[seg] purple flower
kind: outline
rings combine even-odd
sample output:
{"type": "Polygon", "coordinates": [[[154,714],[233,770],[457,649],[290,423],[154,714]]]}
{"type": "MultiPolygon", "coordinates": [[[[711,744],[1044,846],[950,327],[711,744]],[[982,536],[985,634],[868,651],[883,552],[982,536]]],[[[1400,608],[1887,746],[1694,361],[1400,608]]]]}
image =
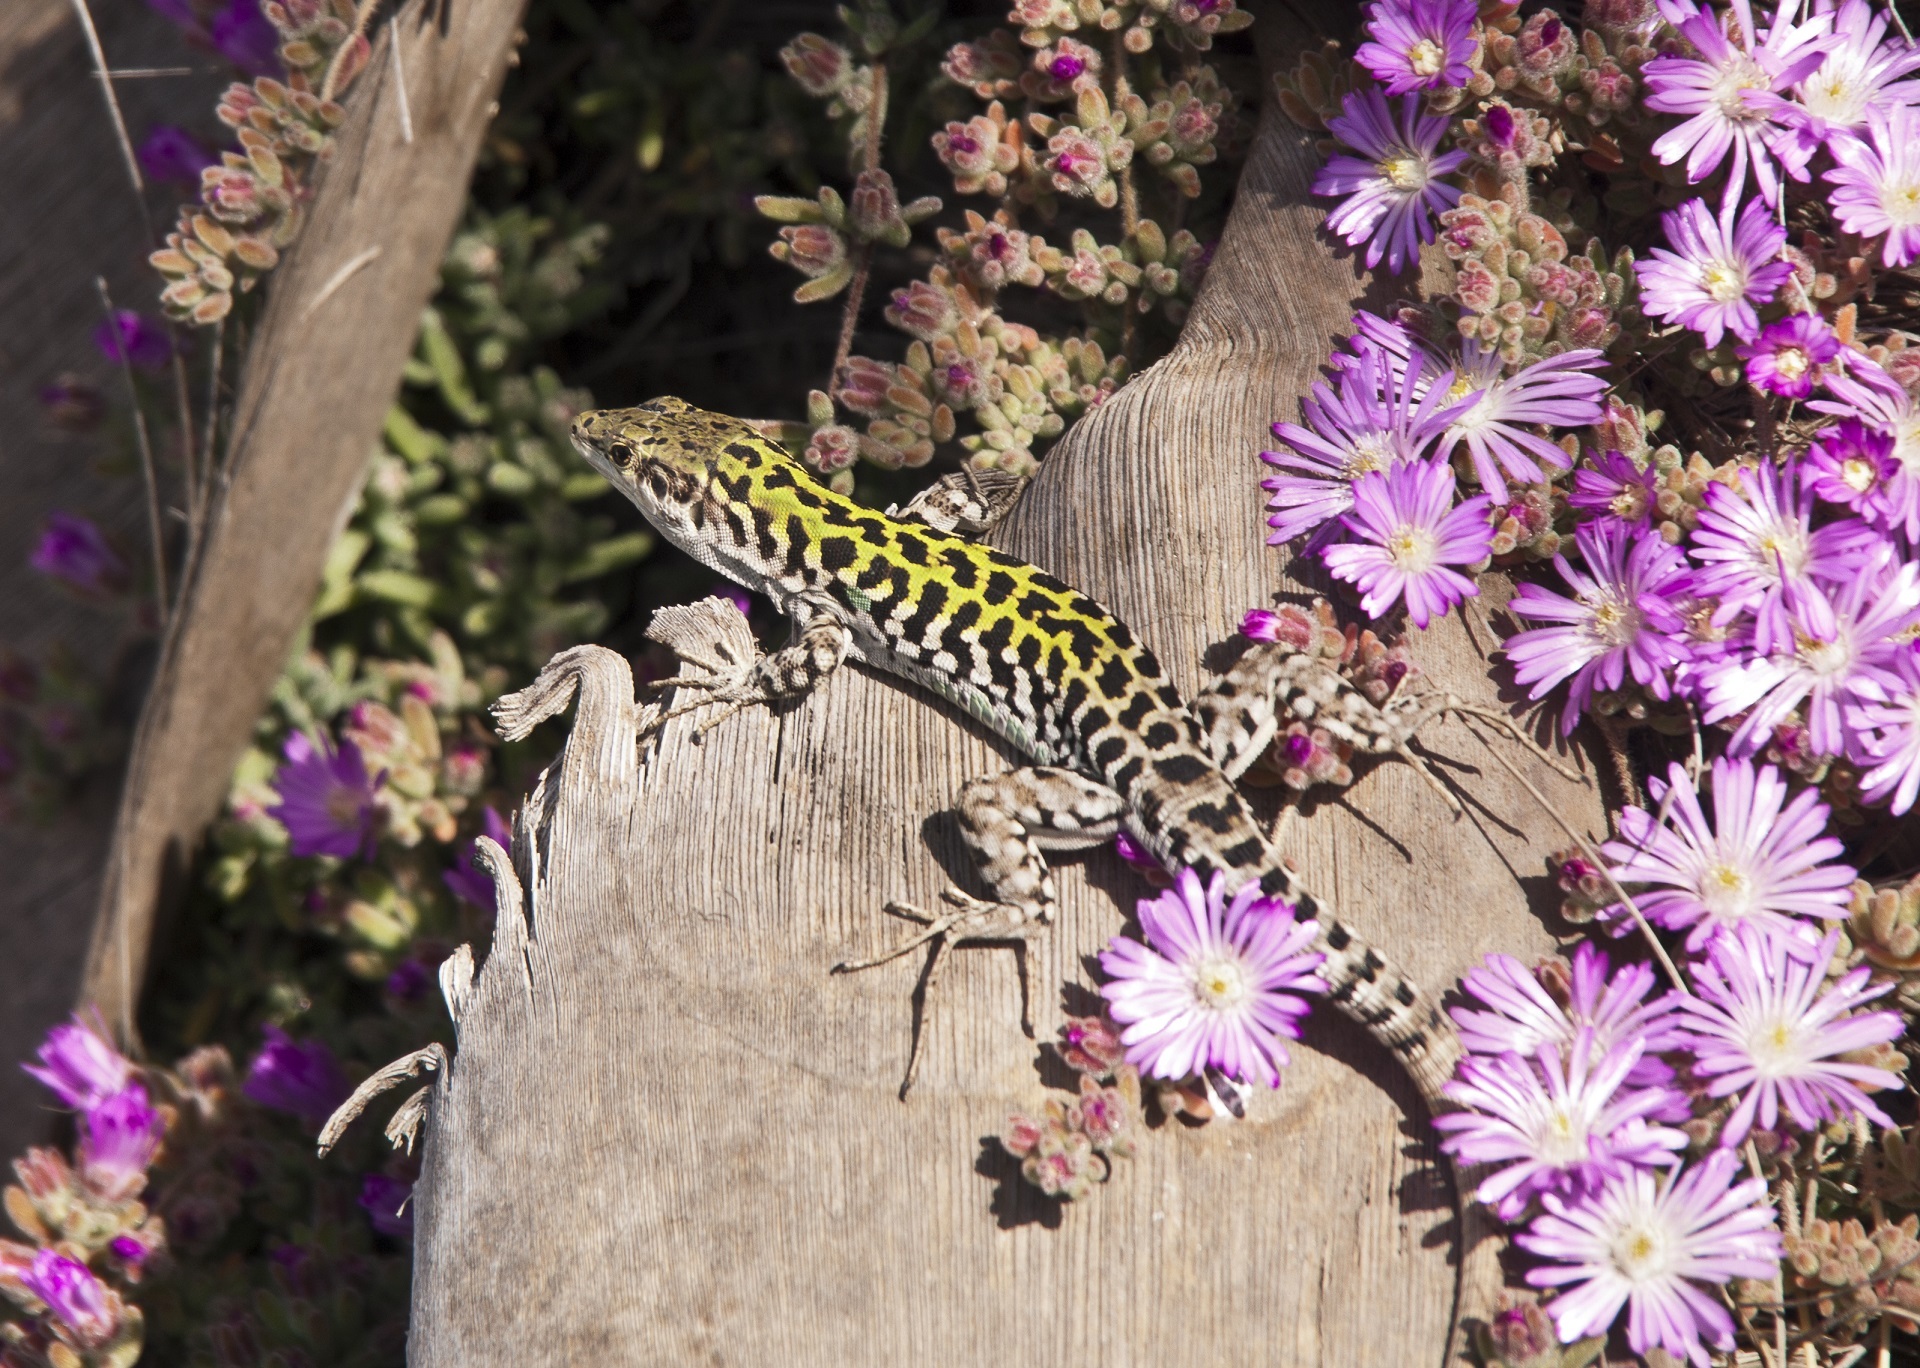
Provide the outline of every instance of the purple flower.
{"type": "Polygon", "coordinates": [[[1269,543],[1280,544],[1316,528],[1325,528],[1308,545],[1310,549],[1332,538],[1339,525],[1330,523],[1353,506],[1352,482],[1365,474],[1423,458],[1439,439],[1459,406],[1447,406],[1445,396],[1452,375],[1428,384],[1410,367],[1394,365],[1391,357],[1371,349],[1344,361],[1336,377],[1337,391],[1318,381],[1300,407],[1308,425],[1274,423],[1273,435],[1292,449],[1291,453],[1261,452],[1261,460],[1286,472],[1265,478],[1261,485],[1270,492],[1269,543]]]}
{"type": "Polygon", "coordinates": [[[1737,1147],[1753,1128],[1775,1129],[1782,1109],[1802,1131],[1858,1111],[1883,1127],[1895,1124],[1864,1093],[1861,1087],[1897,1088],[1903,1080],[1889,1071],[1837,1060],[1839,1055],[1897,1039],[1905,1029],[1899,1012],[1857,1013],[1857,1008],[1893,989],[1893,981],[1870,986],[1871,966],[1863,965],[1841,976],[1828,991],[1821,992],[1840,932],[1828,932],[1810,963],[1803,948],[1760,927],[1747,926],[1716,940],[1706,960],[1692,968],[1697,994],[1678,1002],[1694,1055],[1693,1072],[1711,1081],[1707,1090],[1714,1098],[1742,1094],[1719,1137],[1723,1147],[1737,1147]]]}
{"type": "Polygon", "coordinates": [[[1846,704],[1883,699],[1885,687],[1898,685],[1892,670],[1893,657],[1909,647],[1897,637],[1920,616],[1920,565],[1908,562],[1889,575],[1892,548],[1883,546],[1831,591],[1815,582],[1787,583],[1784,591],[1787,625],[1783,647],[1770,655],[1747,649],[1703,668],[1704,721],[1717,722],[1746,713],[1730,742],[1730,754],[1752,754],[1804,700],[1810,742],[1818,755],[1846,754],[1849,733],[1842,710],[1846,704]]]}
{"type": "Polygon", "coordinates": [[[1777,1274],[1781,1245],[1764,1178],[1733,1183],[1740,1166],[1732,1153],[1718,1149],[1667,1184],[1643,1168],[1630,1171],[1592,1194],[1566,1200],[1551,1192],[1542,1198],[1546,1210],[1517,1241],[1548,1263],[1527,1273],[1529,1284],[1563,1288],[1547,1305],[1563,1344],[1606,1333],[1624,1306],[1628,1312],[1627,1341],[1637,1353],[1658,1346],[1703,1368],[1710,1364],[1702,1339],[1720,1349],[1733,1348],[1733,1319],[1710,1289],[1738,1277],[1770,1278],[1777,1274]]]}
{"type": "Polygon", "coordinates": [[[231,63],[252,75],[270,75],[282,70],[278,52],[283,37],[261,11],[257,0],[232,0],[211,19],[207,34],[214,48],[231,63]]]}
{"type": "Polygon", "coordinates": [[[1891,435],[1891,458],[1897,467],[1868,511],[1877,525],[1903,530],[1909,541],[1920,539],[1920,409],[1910,393],[1881,367],[1861,356],[1848,356],[1848,372],[1824,375],[1822,384],[1834,398],[1812,400],[1808,406],[1817,411],[1865,422],[1886,430],[1891,435]]]}
{"type": "Polygon", "coordinates": [[[1723,203],[1735,204],[1743,192],[1750,167],[1761,196],[1770,204],[1777,201],[1781,185],[1774,162],[1777,147],[1791,139],[1791,130],[1805,115],[1781,93],[1818,67],[1827,43],[1829,16],[1819,15],[1799,24],[1791,23],[1784,6],[1777,6],[1772,23],[1760,39],[1750,0],[1734,0],[1727,18],[1737,34],[1737,42],[1712,10],[1702,10],[1691,0],[1662,0],[1662,12],[1699,56],[1662,56],[1643,67],[1648,109],[1690,116],[1656,140],[1651,151],[1665,165],[1685,160],[1688,180],[1697,184],[1733,156],[1723,203]]]}
{"type": "Polygon", "coordinates": [[[1556,443],[1530,430],[1536,424],[1571,426],[1598,423],[1608,383],[1602,377],[1586,373],[1605,365],[1602,352],[1590,349],[1569,351],[1526,366],[1508,377],[1498,351],[1482,348],[1476,337],[1462,342],[1462,358],[1452,390],[1472,392],[1442,439],[1443,450],[1462,440],[1467,443],[1481,486],[1502,503],[1509,497],[1502,473],[1524,482],[1539,483],[1547,479],[1538,462],[1560,469],[1568,468],[1571,459],[1556,443]]]}
{"type": "MultiPolygon", "coordinates": [[[[476,841],[468,841],[459,847],[454,867],[442,872],[442,878],[447,888],[459,898],[489,914],[495,910],[495,894],[492,876],[474,864],[476,841]]],[[[512,851],[511,832],[503,818],[490,804],[482,809],[483,832],[505,850],[512,851]]]]}
{"type": "Polygon", "coordinates": [[[1555,566],[1575,595],[1570,599],[1529,583],[1521,585],[1508,609],[1519,616],[1564,624],[1519,632],[1504,647],[1520,683],[1532,686],[1530,698],[1537,700],[1571,677],[1572,683],[1560,726],[1569,734],[1595,691],[1620,689],[1628,674],[1657,698],[1665,699],[1672,692],[1667,672],[1687,657],[1676,636],[1684,623],[1667,599],[1683,587],[1689,574],[1680,553],[1655,536],[1636,536],[1622,524],[1601,520],[1580,525],[1575,536],[1587,572],[1576,571],[1563,556],[1555,556],[1555,566]]]}
{"type": "Polygon", "coordinates": [[[1891,113],[1895,108],[1920,101],[1920,82],[1903,78],[1920,66],[1920,49],[1902,40],[1883,44],[1889,21],[1887,14],[1863,0],[1842,0],[1834,19],[1833,36],[1819,66],[1793,89],[1792,96],[1804,113],[1790,140],[1784,140],[1775,148],[1799,172],[1822,145],[1832,146],[1865,130],[1870,112],[1891,113]]]}
{"type": "Polygon", "coordinates": [[[86,518],[60,512],[51,513],[28,563],[34,570],[57,580],[86,597],[100,599],[112,597],[127,588],[129,576],[126,564],[108,543],[98,526],[86,518]]]}
{"type": "Polygon", "coordinates": [[[280,1027],[269,1024],[264,1029],[265,1043],[250,1065],[241,1091],[259,1105],[294,1115],[311,1124],[322,1123],[352,1091],[329,1048],[317,1038],[295,1043],[280,1027]]]}
{"type": "Polygon", "coordinates": [[[1900,107],[1888,113],[1875,110],[1869,116],[1870,137],[1838,139],[1831,147],[1836,164],[1825,175],[1834,188],[1827,200],[1840,227],[1867,238],[1884,236],[1880,251],[1884,265],[1895,268],[1906,266],[1920,256],[1920,145],[1920,114],[1910,107],[1900,107]]]}
{"type": "Polygon", "coordinates": [[[1347,197],[1327,216],[1327,228],[1350,246],[1367,245],[1365,263],[1370,270],[1385,260],[1389,271],[1397,274],[1416,259],[1419,245],[1433,239],[1433,214],[1457,205],[1461,192],[1437,179],[1454,171],[1465,161],[1467,153],[1457,150],[1434,155],[1449,126],[1447,117],[1422,115],[1419,97],[1403,98],[1398,123],[1379,89],[1370,85],[1343,97],[1343,115],[1328,120],[1328,129],[1361,156],[1334,154],[1316,178],[1311,191],[1317,195],[1347,197]]]}
{"type": "Polygon", "coordinates": [[[1213,1067],[1238,1080],[1278,1087],[1281,1068],[1290,1060],[1281,1038],[1298,1038],[1297,1020],[1310,1010],[1301,994],[1325,991],[1316,973],[1323,956],[1306,950],[1319,930],[1316,922],[1296,922],[1292,906],[1263,897],[1257,883],[1248,883],[1228,900],[1224,872],[1216,872],[1205,891],[1191,867],[1179,869],[1173,888],[1154,899],[1140,901],[1137,910],[1148,944],[1117,936],[1099,958],[1109,980],[1100,990],[1122,1032],[1127,1061],[1151,1076],[1177,1080],[1213,1067]]]}
{"type": "Polygon", "coordinates": [[[1848,709],[1848,723],[1856,742],[1851,758],[1864,768],[1859,780],[1863,797],[1870,802],[1890,800],[1890,811],[1897,816],[1910,811],[1920,793],[1920,658],[1910,649],[1894,656],[1894,672],[1898,681],[1885,702],[1872,701],[1853,704],[1848,709]]]}
{"type": "Polygon", "coordinates": [[[398,1239],[411,1239],[414,1227],[411,1199],[413,1183],[381,1173],[364,1174],[358,1203],[368,1214],[371,1223],[376,1232],[398,1239]]]}
{"type": "Polygon", "coordinates": [[[1471,1056],[1462,1062],[1458,1078],[1444,1086],[1445,1095],[1471,1110],[1435,1117],[1434,1126],[1446,1134],[1441,1147],[1468,1164],[1503,1164],[1473,1194],[1507,1220],[1516,1219],[1535,1196],[1548,1191],[1585,1191],[1634,1167],[1665,1167],[1688,1142],[1683,1132],[1647,1123],[1652,1114],[1668,1108],[1670,1100],[1663,1089],[1623,1090],[1623,1083],[1644,1052],[1640,1042],[1625,1043],[1603,1052],[1596,1048],[1591,1028],[1582,1028],[1566,1052],[1551,1043],[1538,1048],[1531,1063],[1516,1052],[1496,1057],[1471,1056]]]}
{"type": "Polygon", "coordinates": [[[1669,998],[1646,1001],[1657,980],[1650,964],[1627,964],[1615,972],[1602,952],[1585,941],[1574,948],[1566,1007],[1549,995],[1537,976],[1510,955],[1493,954],[1463,979],[1464,992],[1487,1010],[1465,1007],[1450,1008],[1465,1048],[1474,1054],[1535,1056],[1547,1044],[1569,1050],[1582,1030],[1591,1030],[1594,1050],[1603,1054],[1625,1045],[1638,1045],[1645,1049],[1626,1081],[1641,1086],[1668,1082],[1673,1072],[1655,1054],[1674,1045],[1669,998]]]}
{"type": "Polygon", "coordinates": [[[1465,86],[1473,73],[1470,64],[1475,45],[1473,30],[1477,15],[1476,0],[1374,0],[1367,27],[1371,41],[1360,46],[1354,56],[1394,97],[1418,90],[1465,86]]]}
{"type": "Polygon", "coordinates": [[[1832,328],[1818,314],[1793,314],[1765,328],[1756,342],[1736,348],[1736,352],[1746,363],[1747,380],[1761,392],[1801,400],[1811,395],[1815,370],[1837,357],[1841,346],[1832,328]]]}
{"type": "Polygon", "coordinates": [[[49,1088],[69,1107],[91,1109],[126,1088],[132,1077],[133,1065],[108,1042],[106,1029],[95,1013],[91,1023],[76,1013],[70,1023],[53,1027],[37,1051],[41,1065],[23,1065],[24,1070],[49,1088]]]}
{"type": "Polygon", "coordinates": [[[201,170],[216,163],[217,158],[189,132],[175,125],[161,124],[151,129],[137,150],[139,163],[147,178],[157,182],[183,182],[198,188],[201,170]]]}
{"type": "Polygon", "coordinates": [[[1673,931],[1689,930],[1687,949],[1697,953],[1719,933],[1744,925],[1773,927],[1804,945],[1812,931],[1795,918],[1837,918],[1845,912],[1855,870],[1834,862],[1846,852],[1840,840],[1825,835],[1829,810],[1811,787],[1786,804],[1786,785],[1773,765],[1756,769],[1751,761],[1719,758],[1711,768],[1714,820],[1709,822],[1683,766],[1671,765],[1667,783],[1650,779],[1648,787],[1657,804],[1670,808],[1671,826],[1656,824],[1655,815],[1635,806],[1619,812],[1619,837],[1600,848],[1621,882],[1653,885],[1634,899],[1650,920],[1673,931]]]}
{"type": "Polygon", "coordinates": [[[1902,469],[1893,456],[1894,440],[1892,432],[1849,417],[1819,432],[1801,468],[1802,480],[1817,497],[1849,508],[1879,526],[1888,526],[1882,489],[1902,469]]]}
{"type": "Polygon", "coordinates": [[[70,1331],[75,1342],[84,1348],[99,1348],[110,1341],[119,1328],[119,1308],[115,1297],[86,1264],[44,1247],[36,1251],[31,1268],[20,1274],[26,1289],[46,1304],[50,1313],[70,1331]]]}
{"type": "Polygon", "coordinates": [[[316,749],[304,733],[296,732],[287,738],[282,751],[286,761],[276,774],[273,785],[281,801],[267,810],[287,828],[291,851],[295,856],[371,857],[383,815],[375,795],[384,782],[386,773],[370,778],[358,747],[350,740],[340,742],[338,750],[316,749]]]}
{"type": "Polygon", "coordinates": [[[1652,247],[1649,260],[1636,263],[1644,312],[1701,333],[1708,349],[1718,346],[1727,330],[1750,342],[1760,331],[1756,306],[1768,303],[1792,272],[1791,266],[1777,258],[1786,241],[1786,231],[1775,223],[1762,200],[1751,200],[1735,220],[1731,205],[1724,206],[1717,220],[1701,199],[1691,199],[1661,218],[1672,251],[1652,247]]]}
{"type": "Polygon", "coordinates": [[[123,361],[140,370],[156,371],[165,367],[173,355],[173,341],[164,322],[130,310],[117,310],[110,319],[96,326],[93,335],[95,346],[108,361],[119,363],[123,361]]]}
{"type": "Polygon", "coordinates": [[[149,1105],[145,1087],[135,1083],[88,1110],[84,1116],[79,1151],[79,1169],[90,1188],[111,1201],[127,1201],[138,1195],[147,1183],[147,1171],[167,1130],[163,1115],[149,1105]]]}
{"type": "Polygon", "coordinates": [[[1786,603],[1787,586],[1804,586],[1815,580],[1837,584],[1883,543],[1862,521],[1848,519],[1812,529],[1813,499],[1800,486],[1797,464],[1790,459],[1783,469],[1766,463],[1739,471],[1743,491],[1716,482],[1707,486],[1704,509],[1691,539],[1691,556],[1699,566],[1688,585],[1693,594],[1721,599],[1711,621],[1725,627],[1743,612],[1752,612],[1752,648],[1764,654],[1794,648],[1786,603]]]}
{"type": "Polygon", "coordinates": [[[1644,468],[1636,465],[1616,449],[1600,454],[1589,453],[1587,463],[1575,469],[1572,490],[1568,496],[1568,506],[1604,519],[1614,519],[1629,529],[1644,530],[1656,505],[1659,488],[1658,472],[1651,462],[1644,468]]]}
{"type": "Polygon", "coordinates": [[[1353,509],[1341,520],[1357,542],[1327,547],[1322,557],[1335,577],[1355,584],[1362,594],[1362,607],[1372,618],[1381,618],[1404,598],[1410,619],[1422,630],[1454,605],[1480,592],[1472,580],[1449,567],[1484,562],[1491,552],[1490,497],[1482,494],[1451,508],[1456,480],[1452,468],[1440,460],[1396,463],[1384,472],[1368,472],[1352,485],[1353,509]]]}

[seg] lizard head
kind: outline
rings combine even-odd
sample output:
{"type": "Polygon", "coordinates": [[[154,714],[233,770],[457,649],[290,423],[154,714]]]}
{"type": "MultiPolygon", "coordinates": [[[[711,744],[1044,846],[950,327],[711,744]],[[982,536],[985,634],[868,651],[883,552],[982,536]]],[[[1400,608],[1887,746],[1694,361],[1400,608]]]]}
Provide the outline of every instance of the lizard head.
{"type": "Polygon", "coordinates": [[[758,465],[778,453],[751,425],[732,417],[699,409],[673,397],[660,397],[631,408],[589,411],[576,416],[571,427],[571,442],[587,461],[633,502],[648,519],[679,544],[698,535],[708,503],[715,499],[714,477],[724,466],[758,465]]]}

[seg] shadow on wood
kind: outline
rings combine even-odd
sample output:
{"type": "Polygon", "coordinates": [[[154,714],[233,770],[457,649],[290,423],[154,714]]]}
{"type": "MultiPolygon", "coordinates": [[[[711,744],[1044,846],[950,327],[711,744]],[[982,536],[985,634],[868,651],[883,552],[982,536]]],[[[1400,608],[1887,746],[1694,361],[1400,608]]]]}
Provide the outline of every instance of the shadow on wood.
{"type": "MultiPolygon", "coordinates": [[[[1161,1127],[1090,1200],[1063,1209],[1020,1187],[993,1141],[1010,1109],[1037,1110],[1047,1094],[1035,1041],[1024,1037],[1011,952],[957,953],[915,1093],[900,1103],[918,961],[838,978],[827,967],[891,942],[902,930],[880,911],[892,897],[925,903],[965,860],[941,813],[963,781],[1022,762],[954,711],[893,680],[845,670],[793,711],[740,713],[697,744],[694,717],[671,723],[657,752],[635,756],[630,672],[611,652],[584,646],[559,656],[529,694],[558,709],[577,682],[582,692],[567,748],[518,816],[514,857],[528,907],[503,909],[493,953],[463,997],[453,1066],[437,1082],[419,1185],[411,1361],[419,1367],[603,1360],[669,1364],[1438,1364],[1446,1353],[1458,1287],[1453,1202],[1412,1087],[1358,1030],[1317,1017],[1280,1093],[1259,1099],[1247,1122],[1161,1127]]],[[[1174,354],[1116,394],[1061,442],[997,541],[1111,604],[1189,691],[1242,615],[1287,583],[1284,554],[1264,545],[1256,454],[1274,417],[1293,414],[1364,286],[1315,233],[1312,141],[1269,109],[1207,284],[1174,354]]],[[[1405,766],[1383,765],[1293,829],[1291,843],[1309,884],[1436,991],[1494,946],[1524,956],[1550,947],[1521,881],[1539,872],[1556,830],[1453,723],[1426,739],[1457,760],[1481,813],[1458,823],[1405,766]]],[[[1088,958],[1121,928],[1145,886],[1105,852],[1061,868],[1059,924],[1031,955],[1036,1025],[1043,1041],[1094,982],[1088,958]]],[[[1496,707],[1485,628],[1452,617],[1413,646],[1437,686],[1496,707]]],[[[1526,763],[1573,820],[1599,824],[1598,799],[1526,763]]],[[[1495,1273],[1482,1245],[1463,1302],[1486,1310],[1495,1273]]]]}

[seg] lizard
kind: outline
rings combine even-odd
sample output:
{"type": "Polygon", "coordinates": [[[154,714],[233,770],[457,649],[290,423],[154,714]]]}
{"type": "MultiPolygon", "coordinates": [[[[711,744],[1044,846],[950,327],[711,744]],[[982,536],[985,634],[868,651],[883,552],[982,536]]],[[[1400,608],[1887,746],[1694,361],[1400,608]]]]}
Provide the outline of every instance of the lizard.
{"type": "Polygon", "coordinates": [[[873,958],[836,965],[838,972],[872,968],[933,942],[902,1097],[912,1087],[944,957],[959,942],[1028,942],[1045,931],[1057,898],[1045,851],[1092,847],[1123,830],[1170,870],[1191,866],[1205,883],[1218,871],[1232,893],[1252,881],[1314,923],[1328,1000],[1396,1056],[1431,1110],[1447,1109],[1442,1092],[1462,1052],[1453,1024],[1429,997],[1345,922],[1280,859],[1234,783],[1270,740],[1288,663],[1282,654],[1251,652],[1196,709],[1188,705],[1146,645],[1108,610],[1036,566],[926,521],[887,516],[832,491],[781,447],[745,422],[664,397],[630,408],[583,412],[571,422],[572,444],[666,538],[716,573],[766,597],[793,623],[791,643],[724,672],[685,673],[660,683],[689,690],[695,702],[655,716],[654,723],[707,704],[736,708],[799,699],[851,658],[947,698],[1035,763],[964,785],[954,801],[962,836],[990,899],[949,887],[943,913],[894,902],[886,910],[922,923],[925,929],[873,958]]]}

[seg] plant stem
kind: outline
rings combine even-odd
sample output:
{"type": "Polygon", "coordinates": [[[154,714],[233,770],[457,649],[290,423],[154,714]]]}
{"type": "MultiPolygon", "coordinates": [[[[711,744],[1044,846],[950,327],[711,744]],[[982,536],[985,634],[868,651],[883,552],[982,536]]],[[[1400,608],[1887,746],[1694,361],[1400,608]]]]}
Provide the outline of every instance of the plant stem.
{"type": "MultiPolygon", "coordinates": [[[[1123,248],[1135,240],[1140,224],[1139,193],[1131,157],[1118,173],[1123,248]]],[[[1112,108],[1117,117],[1126,118],[1122,108],[1131,93],[1126,50],[1120,32],[1116,30],[1109,45],[1113,76],[1112,108]]],[[[1139,346],[1139,317],[1134,298],[1122,303],[1121,350],[1131,367],[1136,362],[1139,346]]]]}
{"type": "MultiPolygon", "coordinates": [[[[870,277],[876,245],[867,239],[855,246],[853,274],[846,293],[840,330],[828,378],[828,393],[833,392],[850,357],[853,340],[870,277]]],[[[888,95],[888,77],[885,62],[877,59],[872,68],[869,103],[867,111],[862,170],[870,172],[879,170],[888,95]]]]}
{"type": "Polygon", "coordinates": [[[96,286],[110,333],[114,337],[121,366],[128,389],[144,483],[153,563],[159,632],[163,638],[166,634],[170,603],[156,469],[150,436],[134,378],[128,347],[120,336],[116,315],[106,280],[96,276],[96,286]]]}

